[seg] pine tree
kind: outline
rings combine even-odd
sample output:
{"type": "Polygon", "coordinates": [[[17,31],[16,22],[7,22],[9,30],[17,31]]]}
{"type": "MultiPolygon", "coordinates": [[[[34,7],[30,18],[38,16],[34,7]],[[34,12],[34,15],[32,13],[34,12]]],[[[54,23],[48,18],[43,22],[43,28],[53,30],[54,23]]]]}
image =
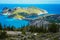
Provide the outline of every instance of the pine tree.
{"type": "Polygon", "coordinates": [[[58,29],[57,24],[53,23],[51,24],[50,24],[48,29],[49,31],[50,32],[54,32],[52,33],[58,32],[59,28],[58,29]]]}
{"type": "Polygon", "coordinates": [[[2,30],[2,26],[0,22],[0,30],[2,30]]]}
{"type": "Polygon", "coordinates": [[[4,31],[8,29],[7,28],[5,24],[4,27],[4,31]]]}
{"type": "Polygon", "coordinates": [[[9,26],[7,26],[7,30],[10,31],[11,29],[11,27],[9,26]]]}
{"type": "Polygon", "coordinates": [[[15,29],[15,27],[13,26],[11,26],[11,31],[14,31],[15,29]]]}

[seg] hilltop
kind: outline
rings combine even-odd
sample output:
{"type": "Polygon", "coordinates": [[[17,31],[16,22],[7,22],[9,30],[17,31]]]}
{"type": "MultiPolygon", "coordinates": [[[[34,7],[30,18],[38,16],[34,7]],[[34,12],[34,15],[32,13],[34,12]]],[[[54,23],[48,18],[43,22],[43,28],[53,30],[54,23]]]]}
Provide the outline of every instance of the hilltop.
{"type": "Polygon", "coordinates": [[[2,12],[4,16],[5,15],[9,15],[7,16],[12,17],[18,19],[23,19],[28,17],[33,16],[35,17],[40,15],[43,14],[47,14],[48,12],[46,10],[34,7],[20,8],[22,7],[18,7],[11,9],[7,8],[3,8],[2,12]]]}

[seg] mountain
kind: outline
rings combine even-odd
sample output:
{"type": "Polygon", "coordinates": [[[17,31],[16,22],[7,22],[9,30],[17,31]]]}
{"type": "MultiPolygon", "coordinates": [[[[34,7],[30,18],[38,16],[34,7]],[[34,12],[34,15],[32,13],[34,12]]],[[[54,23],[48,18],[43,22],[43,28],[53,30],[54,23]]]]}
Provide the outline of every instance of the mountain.
{"type": "Polygon", "coordinates": [[[3,15],[9,15],[9,17],[12,17],[18,19],[26,19],[24,18],[35,16],[33,17],[37,16],[36,17],[41,14],[47,14],[48,12],[46,10],[34,7],[20,8],[22,7],[18,7],[11,9],[7,8],[3,8],[3,15]]]}
{"type": "Polygon", "coordinates": [[[56,14],[45,14],[43,15],[38,17],[33,20],[34,19],[26,19],[30,21],[30,24],[28,25],[37,26],[38,26],[38,27],[43,25],[44,26],[48,26],[48,24],[53,23],[58,23],[60,26],[60,15],[56,14]]]}

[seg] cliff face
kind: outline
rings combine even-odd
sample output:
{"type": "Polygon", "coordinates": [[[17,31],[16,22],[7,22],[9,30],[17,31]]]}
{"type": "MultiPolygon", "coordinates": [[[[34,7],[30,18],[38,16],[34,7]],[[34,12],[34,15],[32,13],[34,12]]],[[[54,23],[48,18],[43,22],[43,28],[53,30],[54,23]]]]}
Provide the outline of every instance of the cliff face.
{"type": "Polygon", "coordinates": [[[48,24],[53,23],[58,23],[59,26],[60,24],[60,15],[56,15],[54,14],[52,15],[48,14],[50,15],[47,14],[42,16],[41,16],[38,18],[34,20],[28,20],[30,21],[30,25],[39,27],[43,25],[43,26],[48,27],[48,24]]]}

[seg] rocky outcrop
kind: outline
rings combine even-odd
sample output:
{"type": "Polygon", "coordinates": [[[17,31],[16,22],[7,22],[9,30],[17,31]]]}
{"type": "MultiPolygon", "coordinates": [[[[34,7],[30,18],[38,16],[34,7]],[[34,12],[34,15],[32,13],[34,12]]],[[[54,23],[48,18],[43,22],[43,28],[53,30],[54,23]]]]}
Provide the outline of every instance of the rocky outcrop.
{"type": "Polygon", "coordinates": [[[59,20],[60,16],[60,15],[56,15],[58,14],[54,15],[56,14],[50,15],[51,14],[47,15],[48,14],[44,15],[43,16],[33,20],[32,19],[28,20],[30,21],[30,25],[39,27],[43,25],[44,27],[48,27],[49,24],[53,23],[53,22],[57,24],[57,22],[59,26],[60,24],[60,18],[59,20]]]}
{"type": "Polygon", "coordinates": [[[12,11],[12,10],[6,7],[4,8],[3,9],[2,14],[5,15],[11,15],[12,11]]]}

